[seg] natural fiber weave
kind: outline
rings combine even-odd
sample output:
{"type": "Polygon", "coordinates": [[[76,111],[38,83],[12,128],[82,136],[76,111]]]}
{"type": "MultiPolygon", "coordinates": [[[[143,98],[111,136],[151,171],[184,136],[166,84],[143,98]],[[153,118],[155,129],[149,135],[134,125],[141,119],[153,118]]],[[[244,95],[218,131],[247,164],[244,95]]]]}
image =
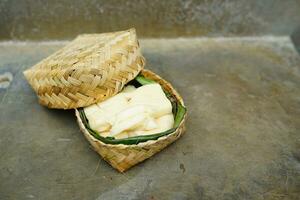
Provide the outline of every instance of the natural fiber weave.
{"type": "Polygon", "coordinates": [[[24,72],[25,77],[38,95],[40,103],[50,108],[59,108],[66,109],[82,107],[90,105],[94,103],[102,101],[114,95],[120,91],[126,83],[135,78],[135,77],[144,66],[144,59],[141,54],[135,31],[135,28],[130,30],[117,32],[98,34],[86,34],[78,36],[75,40],[70,43],[50,56],[24,72]]]}
{"type": "MultiPolygon", "coordinates": [[[[157,153],[176,140],[184,133],[185,129],[185,125],[186,113],[178,128],[172,133],[168,135],[161,137],[157,140],[153,140],[136,144],[138,145],[128,145],[120,144],[116,145],[110,144],[106,144],[95,138],[91,135],[85,127],[80,117],[78,110],[76,110],[76,114],[77,120],[81,130],[87,139],[91,144],[96,152],[100,154],[104,159],[116,169],[121,172],[125,171],[131,167],[139,163],[157,153]]],[[[182,98],[180,96],[171,85],[171,84],[164,80],[160,77],[152,72],[147,70],[142,70],[142,75],[157,82],[168,92],[174,95],[177,100],[181,102],[182,105],[184,105],[182,98]]]]}

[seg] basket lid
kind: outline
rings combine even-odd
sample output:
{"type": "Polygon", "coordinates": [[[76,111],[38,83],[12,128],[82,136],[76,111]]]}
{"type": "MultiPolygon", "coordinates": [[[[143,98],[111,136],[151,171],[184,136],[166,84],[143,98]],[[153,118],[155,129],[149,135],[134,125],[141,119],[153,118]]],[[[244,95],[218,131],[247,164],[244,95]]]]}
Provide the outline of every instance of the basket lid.
{"type": "Polygon", "coordinates": [[[97,34],[86,34],[80,35],[74,40],[64,47],[24,72],[26,78],[39,97],[40,104],[52,108],[56,108],[67,109],[83,107],[102,101],[114,95],[120,91],[126,83],[135,78],[137,74],[141,71],[145,64],[144,59],[140,51],[139,44],[137,40],[135,29],[128,29],[130,30],[116,32],[97,34]]]}

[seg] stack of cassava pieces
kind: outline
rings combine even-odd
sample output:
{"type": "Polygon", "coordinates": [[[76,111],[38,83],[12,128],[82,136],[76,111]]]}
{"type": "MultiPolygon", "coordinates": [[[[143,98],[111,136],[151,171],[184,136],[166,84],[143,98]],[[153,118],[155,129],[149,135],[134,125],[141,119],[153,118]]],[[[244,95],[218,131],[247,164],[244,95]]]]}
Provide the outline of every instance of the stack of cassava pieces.
{"type": "Polygon", "coordinates": [[[185,129],[186,110],[182,98],[169,83],[151,71],[143,69],[145,64],[144,58],[141,54],[136,34],[134,29],[124,31],[99,34],[87,34],[81,35],[64,47],[24,72],[25,77],[37,94],[40,104],[50,108],[63,109],[75,109],[79,127],[96,152],[97,152],[118,171],[122,172],[157,153],[180,137],[185,129]]]}

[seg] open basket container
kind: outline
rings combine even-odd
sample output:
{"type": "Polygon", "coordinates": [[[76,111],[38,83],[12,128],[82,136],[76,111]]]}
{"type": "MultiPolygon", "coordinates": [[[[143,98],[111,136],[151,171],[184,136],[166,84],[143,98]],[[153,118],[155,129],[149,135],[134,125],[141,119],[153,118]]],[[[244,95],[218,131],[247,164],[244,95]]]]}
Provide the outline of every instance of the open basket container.
{"type": "Polygon", "coordinates": [[[171,84],[153,72],[143,69],[145,64],[144,58],[141,54],[138,41],[136,35],[135,29],[128,29],[130,30],[99,34],[86,34],[78,36],[75,40],[70,43],[50,56],[24,72],[26,78],[39,97],[39,103],[50,108],[66,109],[70,109],[74,108],[78,123],[81,130],[96,152],[102,156],[108,163],[120,172],[123,172],[146,159],[157,153],[176,140],[185,132],[186,109],[183,100],[171,84]],[[85,116],[83,107],[91,105],[105,100],[121,91],[125,85],[133,83],[139,85],[150,84],[154,82],[160,84],[166,95],[172,104],[172,110],[174,117],[174,127],[164,132],[150,135],[132,137],[121,139],[116,139],[112,137],[102,137],[94,130],[90,128],[88,120],[85,116]]]}

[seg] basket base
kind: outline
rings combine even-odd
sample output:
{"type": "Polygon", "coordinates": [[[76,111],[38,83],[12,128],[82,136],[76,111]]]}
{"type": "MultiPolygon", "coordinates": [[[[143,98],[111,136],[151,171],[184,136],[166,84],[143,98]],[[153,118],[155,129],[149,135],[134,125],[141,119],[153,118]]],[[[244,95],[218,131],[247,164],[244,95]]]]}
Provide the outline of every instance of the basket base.
{"type": "MultiPolygon", "coordinates": [[[[85,127],[80,117],[79,111],[76,108],[76,115],[79,126],[84,135],[91,144],[93,148],[97,153],[113,167],[120,172],[124,172],[133,166],[145,160],[150,157],[159,152],[182,136],[185,131],[185,124],[186,114],[177,129],[172,133],[168,135],[161,137],[156,140],[152,140],[140,143],[135,145],[131,145],[117,144],[118,145],[110,144],[106,144],[95,138],[91,135],[85,127]]],[[[160,84],[165,90],[174,95],[174,97],[184,105],[182,98],[180,96],[171,85],[171,84],[164,80],[160,77],[152,72],[147,70],[143,70],[142,73],[145,77],[154,80],[160,84]]]]}

